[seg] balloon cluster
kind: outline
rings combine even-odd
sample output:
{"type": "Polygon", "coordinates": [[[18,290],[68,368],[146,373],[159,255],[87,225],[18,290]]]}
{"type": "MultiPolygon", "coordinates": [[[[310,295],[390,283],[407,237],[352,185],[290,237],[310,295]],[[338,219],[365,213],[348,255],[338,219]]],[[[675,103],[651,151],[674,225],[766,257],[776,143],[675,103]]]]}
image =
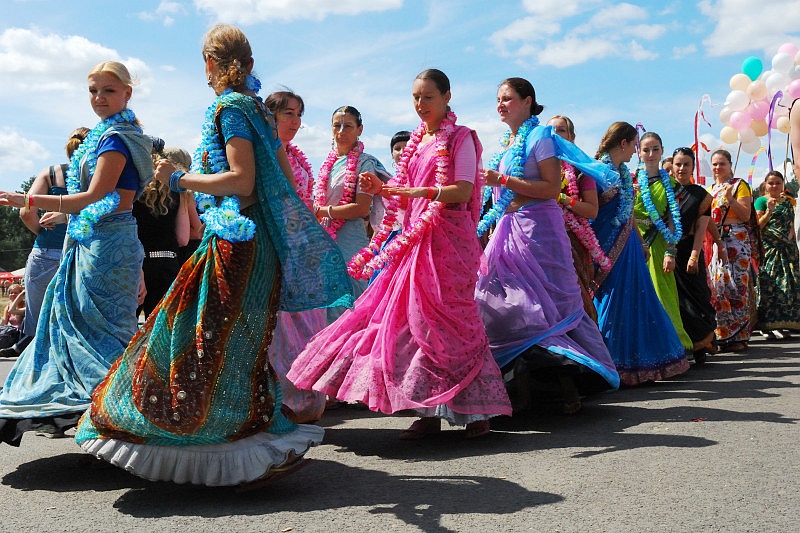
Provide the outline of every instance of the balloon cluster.
{"type": "Polygon", "coordinates": [[[760,59],[752,56],[745,59],[742,64],[741,72],[732,76],[729,83],[731,90],[720,113],[720,119],[724,125],[720,132],[720,139],[727,144],[741,143],[741,150],[747,153],[756,153],[761,147],[760,137],[767,135],[771,129],[785,134],[789,132],[788,112],[793,100],[800,97],[800,49],[792,43],[785,43],[779,47],[771,62],[772,69],[765,70],[760,59]]]}

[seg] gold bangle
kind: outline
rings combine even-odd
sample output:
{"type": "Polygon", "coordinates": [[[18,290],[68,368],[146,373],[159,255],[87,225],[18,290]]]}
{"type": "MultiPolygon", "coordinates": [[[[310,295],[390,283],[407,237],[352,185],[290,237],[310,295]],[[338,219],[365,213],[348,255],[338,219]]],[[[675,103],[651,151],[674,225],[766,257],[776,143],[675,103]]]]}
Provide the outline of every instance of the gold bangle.
{"type": "Polygon", "coordinates": [[[63,195],[59,195],[59,206],[58,210],[60,214],[62,211],[62,205],[63,195]]]}
{"type": "Polygon", "coordinates": [[[20,213],[21,215],[25,215],[29,212],[28,201],[28,193],[24,193],[23,198],[23,205],[20,209],[20,213]]]}

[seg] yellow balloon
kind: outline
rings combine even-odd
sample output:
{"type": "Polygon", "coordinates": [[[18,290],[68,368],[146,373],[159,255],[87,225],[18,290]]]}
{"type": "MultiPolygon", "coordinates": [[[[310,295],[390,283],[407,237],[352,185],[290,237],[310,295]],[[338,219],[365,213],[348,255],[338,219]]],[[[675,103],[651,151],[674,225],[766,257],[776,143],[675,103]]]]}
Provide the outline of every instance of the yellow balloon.
{"type": "Polygon", "coordinates": [[[764,81],[760,80],[755,80],[747,86],[746,92],[749,98],[754,101],[762,100],[768,96],[768,91],[764,81]]]}
{"type": "Polygon", "coordinates": [[[724,126],[720,131],[720,140],[727,144],[733,144],[738,142],[739,136],[738,131],[733,128],[729,126],[724,126]]]}
{"type": "Polygon", "coordinates": [[[776,124],[777,128],[780,132],[784,134],[788,134],[790,130],[790,124],[788,116],[782,116],[777,119],[776,124]]]}
{"type": "Polygon", "coordinates": [[[733,90],[746,91],[751,82],[750,78],[746,75],[742,73],[738,73],[731,77],[729,84],[732,91],[733,90]]]}
{"type": "Polygon", "coordinates": [[[757,137],[761,137],[767,134],[769,129],[766,120],[755,120],[751,123],[751,127],[757,137]]]}

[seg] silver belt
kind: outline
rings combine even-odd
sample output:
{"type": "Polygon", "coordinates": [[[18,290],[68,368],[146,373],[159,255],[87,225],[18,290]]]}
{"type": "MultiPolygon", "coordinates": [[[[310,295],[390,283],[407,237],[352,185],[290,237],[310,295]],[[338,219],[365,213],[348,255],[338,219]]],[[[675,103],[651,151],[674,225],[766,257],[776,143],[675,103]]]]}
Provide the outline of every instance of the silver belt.
{"type": "Polygon", "coordinates": [[[177,253],[170,251],[151,251],[147,253],[147,257],[150,258],[173,258],[171,259],[177,258],[177,253]]]}

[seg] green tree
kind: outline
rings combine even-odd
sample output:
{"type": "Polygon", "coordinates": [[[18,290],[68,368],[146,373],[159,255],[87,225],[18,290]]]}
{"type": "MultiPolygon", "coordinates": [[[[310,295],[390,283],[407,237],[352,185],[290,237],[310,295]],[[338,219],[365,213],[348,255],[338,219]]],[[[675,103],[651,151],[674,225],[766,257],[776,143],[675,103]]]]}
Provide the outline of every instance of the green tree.
{"type": "MultiPolygon", "coordinates": [[[[24,267],[35,237],[21,221],[18,209],[6,207],[0,207],[0,267],[10,271],[24,267]]],[[[31,176],[20,187],[17,192],[28,192],[36,176],[31,176]]]]}

